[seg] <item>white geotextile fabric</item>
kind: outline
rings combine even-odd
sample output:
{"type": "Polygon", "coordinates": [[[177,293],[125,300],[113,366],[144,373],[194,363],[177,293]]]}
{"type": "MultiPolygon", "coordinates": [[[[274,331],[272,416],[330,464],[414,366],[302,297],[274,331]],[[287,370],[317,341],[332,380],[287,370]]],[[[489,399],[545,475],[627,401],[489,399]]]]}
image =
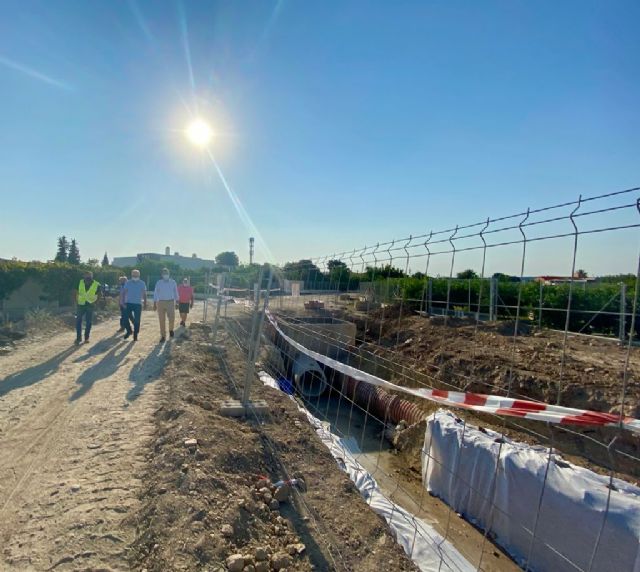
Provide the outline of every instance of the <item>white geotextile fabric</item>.
{"type": "Polygon", "coordinates": [[[578,570],[588,570],[594,549],[598,545],[591,572],[640,572],[640,488],[614,478],[614,491],[609,489],[609,479],[586,469],[572,465],[555,455],[549,465],[544,492],[541,498],[548,458],[548,450],[506,440],[500,449],[499,434],[489,431],[485,433],[467,425],[463,435],[463,423],[446,411],[440,411],[428,419],[422,463],[424,483],[428,491],[444,500],[457,512],[484,530],[488,523],[497,543],[503,547],[523,566],[530,551],[532,532],[536,528],[536,539],[531,552],[529,569],[538,572],[574,572],[578,570]],[[496,461],[499,452],[498,478],[494,480],[496,461]],[[492,496],[495,501],[495,509],[491,512],[492,496]]]}
{"type": "MultiPolygon", "coordinates": [[[[301,411],[305,413],[309,421],[342,470],[346,472],[361,494],[374,511],[385,519],[399,543],[422,572],[472,572],[476,569],[447,541],[428,524],[410,513],[383,495],[371,474],[362,467],[355,457],[359,452],[357,444],[353,438],[342,439],[330,431],[329,425],[318,420],[305,409],[298,406],[301,411]]],[[[277,382],[263,370],[258,375],[264,384],[279,390],[277,382]]]]}

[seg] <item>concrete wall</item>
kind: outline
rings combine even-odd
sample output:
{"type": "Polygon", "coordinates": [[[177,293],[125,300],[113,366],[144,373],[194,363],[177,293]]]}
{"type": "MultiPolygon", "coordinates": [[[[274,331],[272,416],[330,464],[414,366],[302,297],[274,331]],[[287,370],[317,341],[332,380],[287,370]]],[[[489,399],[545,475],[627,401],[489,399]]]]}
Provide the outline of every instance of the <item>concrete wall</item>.
{"type": "Polygon", "coordinates": [[[333,358],[339,358],[345,347],[355,345],[356,327],[354,323],[329,317],[311,317],[309,318],[297,318],[286,321],[282,320],[281,327],[286,334],[309,349],[333,358]]]}

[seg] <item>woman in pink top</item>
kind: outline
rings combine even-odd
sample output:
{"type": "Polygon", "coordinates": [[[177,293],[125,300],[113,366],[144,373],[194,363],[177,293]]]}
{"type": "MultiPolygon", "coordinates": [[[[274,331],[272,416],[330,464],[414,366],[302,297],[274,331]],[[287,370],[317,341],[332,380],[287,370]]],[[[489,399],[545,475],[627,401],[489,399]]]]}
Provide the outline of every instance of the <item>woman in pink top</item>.
{"type": "Polygon", "coordinates": [[[194,289],[189,284],[189,279],[185,277],[182,283],[178,287],[178,291],[179,299],[178,304],[181,321],[180,326],[186,326],[186,321],[189,310],[193,307],[194,299],[194,289]]]}

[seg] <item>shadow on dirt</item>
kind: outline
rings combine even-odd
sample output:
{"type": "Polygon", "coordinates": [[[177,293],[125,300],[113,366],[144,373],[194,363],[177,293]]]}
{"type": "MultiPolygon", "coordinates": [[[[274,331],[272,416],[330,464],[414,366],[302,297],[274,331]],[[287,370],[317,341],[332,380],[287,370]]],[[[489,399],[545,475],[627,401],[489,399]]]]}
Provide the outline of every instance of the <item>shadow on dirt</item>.
{"type": "Polygon", "coordinates": [[[28,387],[42,381],[48,377],[56,373],[61,363],[79,349],[75,346],[71,346],[44,362],[8,376],[0,381],[0,398],[13,390],[20,388],[28,387]]]}
{"type": "Polygon", "coordinates": [[[73,360],[74,363],[81,363],[95,356],[106,352],[116,345],[121,338],[121,334],[115,333],[111,336],[99,341],[89,348],[87,352],[73,360]]]}
{"type": "Polygon", "coordinates": [[[135,401],[143,392],[146,385],[156,380],[160,375],[170,354],[171,348],[171,343],[160,343],[153,348],[149,355],[139,360],[132,368],[129,375],[129,380],[134,383],[126,396],[126,401],[135,401]]]}
{"type": "Polygon", "coordinates": [[[98,362],[83,372],[78,378],[76,382],[80,387],[70,396],[69,401],[75,401],[87,393],[96,382],[112,375],[117,371],[121,363],[131,350],[134,344],[121,342],[112,349],[98,362]]]}

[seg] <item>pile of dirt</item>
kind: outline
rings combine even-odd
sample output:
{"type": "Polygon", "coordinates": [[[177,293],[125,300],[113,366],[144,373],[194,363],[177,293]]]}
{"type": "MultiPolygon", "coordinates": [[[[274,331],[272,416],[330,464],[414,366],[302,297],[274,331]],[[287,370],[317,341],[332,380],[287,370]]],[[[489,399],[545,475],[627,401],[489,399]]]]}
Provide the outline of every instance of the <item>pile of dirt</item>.
{"type": "Polygon", "coordinates": [[[151,571],[180,570],[301,570],[349,570],[368,571],[417,569],[392,539],[386,524],[368,508],[349,479],[339,468],[295,404],[279,392],[254,384],[251,398],[268,400],[270,411],[263,419],[238,419],[220,416],[218,405],[220,400],[236,397],[234,383],[241,379],[245,361],[239,349],[225,338],[223,347],[215,351],[207,340],[208,330],[191,326],[192,339],[176,346],[160,381],[166,384],[166,401],[156,414],[156,432],[142,509],[135,522],[138,533],[132,557],[134,567],[151,571]],[[272,483],[292,477],[304,478],[304,486],[276,489],[272,483]]]}
{"type": "MultiPolygon", "coordinates": [[[[551,403],[559,401],[561,405],[619,414],[622,380],[627,348],[613,341],[583,336],[570,336],[566,352],[563,357],[563,334],[551,331],[532,331],[526,324],[520,324],[518,335],[514,337],[515,322],[481,323],[465,320],[435,318],[431,319],[414,316],[406,316],[379,322],[372,315],[365,329],[359,329],[359,336],[364,342],[364,348],[385,360],[411,365],[412,370],[444,388],[486,393],[504,394],[511,388],[510,395],[527,399],[535,399],[551,403]]],[[[640,354],[634,347],[629,364],[624,414],[640,418],[640,354]]],[[[362,328],[362,318],[354,320],[362,328]]]]}
{"type": "Polygon", "coordinates": [[[505,336],[527,336],[531,334],[532,328],[530,324],[524,321],[506,320],[497,323],[495,326],[497,332],[505,336]]]}

